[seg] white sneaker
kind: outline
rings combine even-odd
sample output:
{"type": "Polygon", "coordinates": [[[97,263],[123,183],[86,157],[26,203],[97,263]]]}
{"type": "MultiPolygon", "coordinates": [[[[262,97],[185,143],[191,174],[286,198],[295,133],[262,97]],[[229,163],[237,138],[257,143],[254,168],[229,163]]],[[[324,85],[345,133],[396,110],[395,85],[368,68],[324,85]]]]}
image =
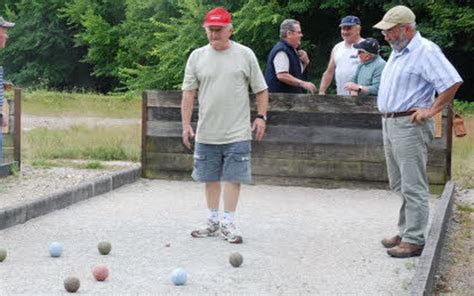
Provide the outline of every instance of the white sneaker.
{"type": "Polygon", "coordinates": [[[233,223],[226,225],[221,223],[220,229],[220,233],[222,238],[227,240],[230,243],[242,243],[243,241],[242,236],[240,232],[237,228],[234,223],[233,223]]]}
{"type": "Polygon", "coordinates": [[[196,229],[191,232],[191,236],[195,237],[196,238],[210,237],[219,235],[219,228],[220,230],[219,222],[213,222],[212,220],[208,220],[206,225],[200,228],[196,229]]]}

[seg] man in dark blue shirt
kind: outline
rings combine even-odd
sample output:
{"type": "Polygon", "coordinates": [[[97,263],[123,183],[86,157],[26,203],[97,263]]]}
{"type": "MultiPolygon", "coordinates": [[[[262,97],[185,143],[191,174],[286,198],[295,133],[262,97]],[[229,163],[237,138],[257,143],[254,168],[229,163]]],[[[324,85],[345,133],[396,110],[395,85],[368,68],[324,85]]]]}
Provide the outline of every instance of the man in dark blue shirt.
{"type": "Polygon", "coordinates": [[[304,72],[309,63],[309,59],[307,53],[303,50],[297,50],[300,45],[301,39],[303,35],[301,29],[300,23],[292,19],[285,19],[280,26],[280,35],[281,39],[272,49],[268,56],[265,74],[265,78],[269,92],[302,93],[306,91],[313,93],[317,91],[316,87],[313,83],[306,81],[306,76],[304,72]]]}

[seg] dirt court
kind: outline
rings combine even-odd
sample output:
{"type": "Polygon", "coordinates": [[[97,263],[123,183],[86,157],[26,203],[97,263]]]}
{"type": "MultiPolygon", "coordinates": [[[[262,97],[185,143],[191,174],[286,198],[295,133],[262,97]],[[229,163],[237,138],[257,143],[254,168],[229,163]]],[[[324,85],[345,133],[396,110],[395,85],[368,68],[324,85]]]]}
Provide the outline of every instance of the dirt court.
{"type": "Polygon", "coordinates": [[[0,232],[0,245],[8,250],[8,257],[0,266],[0,290],[2,294],[49,295],[67,294],[63,287],[63,280],[69,276],[77,276],[81,281],[80,295],[141,295],[145,294],[182,295],[222,295],[226,294],[245,295],[397,295],[410,293],[410,284],[418,259],[395,259],[388,256],[379,242],[382,237],[394,233],[400,201],[398,197],[385,190],[352,190],[344,189],[330,190],[296,187],[258,186],[244,186],[236,220],[243,233],[244,241],[243,245],[232,245],[218,238],[195,239],[188,234],[197,225],[204,222],[205,208],[201,185],[191,182],[142,180],[135,183],[0,232]],[[111,276],[104,282],[96,282],[91,275],[92,266],[100,263],[108,265],[111,276]],[[170,280],[170,274],[175,267],[183,267],[189,275],[185,286],[174,286],[170,280]],[[64,244],[64,254],[58,258],[50,258],[47,245],[54,240],[64,244]],[[233,268],[228,261],[229,254],[236,251],[243,255],[245,263],[239,268],[233,268]],[[99,255],[96,246],[100,240],[110,241],[114,247],[108,256],[99,255]]]}

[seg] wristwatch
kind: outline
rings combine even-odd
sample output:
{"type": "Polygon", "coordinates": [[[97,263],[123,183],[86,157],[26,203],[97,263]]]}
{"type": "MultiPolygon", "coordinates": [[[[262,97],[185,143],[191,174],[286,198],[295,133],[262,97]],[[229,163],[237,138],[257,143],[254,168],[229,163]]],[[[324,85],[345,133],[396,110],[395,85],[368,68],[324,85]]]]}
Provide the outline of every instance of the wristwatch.
{"type": "Polygon", "coordinates": [[[255,117],[258,118],[259,118],[265,121],[266,123],[267,119],[267,117],[268,116],[259,114],[255,117]]]}
{"type": "Polygon", "coordinates": [[[363,88],[359,85],[358,89],[358,93],[361,93],[362,89],[363,88]]]}

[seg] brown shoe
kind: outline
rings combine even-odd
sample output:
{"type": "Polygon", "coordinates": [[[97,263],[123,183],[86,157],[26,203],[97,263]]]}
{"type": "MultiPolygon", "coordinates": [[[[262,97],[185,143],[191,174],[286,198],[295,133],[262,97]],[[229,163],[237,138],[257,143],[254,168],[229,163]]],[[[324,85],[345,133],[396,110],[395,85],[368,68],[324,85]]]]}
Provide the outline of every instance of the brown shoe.
{"type": "Polygon", "coordinates": [[[395,236],[390,238],[385,238],[381,241],[382,245],[386,248],[392,248],[399,245],[401,241],[401,237],[398,235],[395,236]]]}
{"type": "Polygon", "coordinates": [[[387,252],[390,256],[398,258],[405,258],[417,256],[420,256],[423,250],[424,246],[425,245],[419,245],[403,242],[402,241],[399,245],[394,247],[387,250],[387,252]]]}

